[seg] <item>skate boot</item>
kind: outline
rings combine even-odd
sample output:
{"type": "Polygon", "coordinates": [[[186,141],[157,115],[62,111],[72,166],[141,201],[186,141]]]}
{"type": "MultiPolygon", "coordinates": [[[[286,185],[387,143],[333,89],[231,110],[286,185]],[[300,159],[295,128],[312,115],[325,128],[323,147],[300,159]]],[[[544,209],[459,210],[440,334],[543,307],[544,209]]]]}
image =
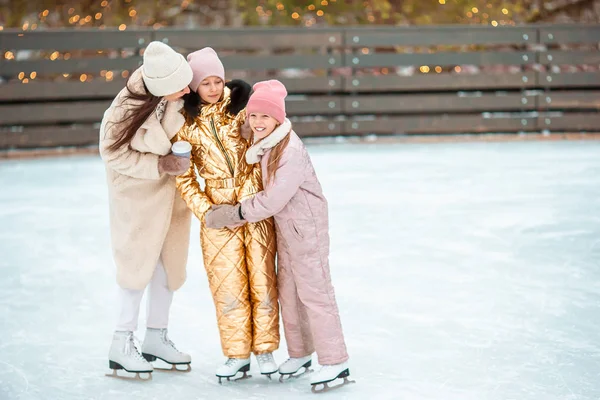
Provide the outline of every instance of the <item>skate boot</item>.
{"type": "Polygon", "coordinates": [[[233,380],[235,381],[249,378],[252,376],[247,374],[250,369],[250,358],[229,358],[224,364],[218,367],[216,371],[216,375],[219,379],[219,384],[223,383],[222,382],[222,378],[226,378],[228,382],[232,378],[239,372],[241,372],[244,374],[240,377],[233,380]]]}
{"type": "Polygon", "coordinates": [[[348,362],[343,362],[343,363],[332,365],[324,365],[315,376],[311,379],[312,391],[314,393],[318,393],[340,388],[341,387],[351,383],[355,383],[355,381],[348,380],[348,376],[350,375],[348,362]],[[329,386],[328,384],[339,378],[343,378],[343,383],[335,386],[329,386]],[[319,386],[323,387],[318,388],[319,386]]]}
{"type": "Polygon", "coordinates": [[[298,358],[290,358],[283,363],[279,368],[280,377],[278,381],[282,382],[291,378],[296,378],[313,371],[310,369],[312,362],[310,355],[304,357],[298,358]],[[303,373],[297,374],[300,369],[304,368],[303,373]]]}
{"type": "Polygon", "coordinates": [[[112,374],[106,374],[106,376],[123,379],[152,380],[153,367],[141,355],[135,345],[135,339],[132,331],[115,331],[109,353],[109,367],[113,370],[112,374]],[[117,371],[122,369],[131,373],[135,373],[135,377],[121,376],[117,374],[117,371]],[[148,373],[148,378],[142,378],[139,373],[148,373]]]}
{"type": "Polygon", "coordinates": [[[267,376],[270,380],[272,374],[278,371],[278,368],[273,357],[272,353],[265,353],[261,354],[257,354],[256,357],[259,367],[261,374],[267,376]]]}
{"type": "Polygon", "coordinates": [[[171,368],[155,368],[156,370],[171,371],[187,372],[191,371],[191,357],[187,354],[179,351],[168,337],[166,328],[162,329],[147,328],[146,335],[142,347],[142,354],[145,359],[150,362],[155,361],[157,358],[171,365],[171,368]],[[184,369],[177,369],[178,364],[187,367],[184,369]]]}

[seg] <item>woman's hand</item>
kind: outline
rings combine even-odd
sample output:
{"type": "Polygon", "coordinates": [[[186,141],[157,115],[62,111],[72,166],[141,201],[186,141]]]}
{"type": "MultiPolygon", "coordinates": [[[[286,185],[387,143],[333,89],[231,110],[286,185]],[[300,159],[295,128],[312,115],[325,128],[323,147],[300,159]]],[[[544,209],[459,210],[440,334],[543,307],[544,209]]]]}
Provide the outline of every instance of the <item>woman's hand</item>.
{"type": "Polygon", "coordinates": [[[190,159],[184,157],[176,156],[173,154],[167,154],[169,155],[159,157],[158,166],[159,173],[163,174],[164,173],[175,176],[180,175],[186,172],[190,167],[190,159]]]}

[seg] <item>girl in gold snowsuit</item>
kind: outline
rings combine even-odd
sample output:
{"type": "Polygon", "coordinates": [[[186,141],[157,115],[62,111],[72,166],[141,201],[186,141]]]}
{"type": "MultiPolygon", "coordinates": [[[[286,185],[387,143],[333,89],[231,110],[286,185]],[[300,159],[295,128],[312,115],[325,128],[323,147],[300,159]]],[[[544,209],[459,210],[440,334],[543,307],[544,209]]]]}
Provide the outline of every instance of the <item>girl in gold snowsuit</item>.
{"type": "Polygon", "coordinates": [[[246,117],[244,108],[250,93],[250,86],[243,81],[233,81],[225,85],[224,68],[213,48],[204,48],[187,56],[194,75],[190,87],[192,91],[185,99],[185,111],[186,123],[177,135],[177,139],[187,141],[192,145],[192,164],[188,172],[176,178],[176,184],[187,205],[201,222],[201,241],[204,263],[215,305],[223,352],[228,359],[226,363],[218,367],[216,374],[219,378],[233,376],[242,371],[245,377],[250,365],[250,352],[255,353],[261,373],[269,375],[278,370],[271,353],[279,347],[279,310],[277,297],[275,263],[276,244],[273,219],[229,229],[209,229],[204,224],[204,215],[214,205],[235,204],[263,190],[260,167],[246,164],[245,155],[249,142],[240,135],[246,117]],[[201,188],[196,177],[196,169],[205,182],[205,189],[201,188]]]}

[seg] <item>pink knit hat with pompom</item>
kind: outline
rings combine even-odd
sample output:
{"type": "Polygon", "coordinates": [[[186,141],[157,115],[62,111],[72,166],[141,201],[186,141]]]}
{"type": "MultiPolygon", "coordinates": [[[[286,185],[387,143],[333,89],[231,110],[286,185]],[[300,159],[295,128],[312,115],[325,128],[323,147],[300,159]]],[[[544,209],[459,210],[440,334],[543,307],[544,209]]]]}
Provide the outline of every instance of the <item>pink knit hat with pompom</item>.
{"type": "Polygon", "coordinates": [[[276,119],[279,123],[283,123],[286,117],[285,104],[285,98],[287,95],[287,91],[284,85],[279,80],[270,80],[258,82],[253,86],[253,92],[247,104],[247,114],[254,113],[261,113],[266,114],[276,119]]]}

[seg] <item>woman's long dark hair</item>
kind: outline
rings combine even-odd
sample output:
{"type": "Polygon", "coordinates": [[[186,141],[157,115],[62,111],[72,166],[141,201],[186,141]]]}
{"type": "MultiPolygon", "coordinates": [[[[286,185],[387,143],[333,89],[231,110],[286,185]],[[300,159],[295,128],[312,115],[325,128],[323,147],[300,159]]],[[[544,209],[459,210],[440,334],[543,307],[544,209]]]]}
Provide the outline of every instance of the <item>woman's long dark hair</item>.
{"type": "Polygon", "coordinates": [[[126,85],[128,93],[122,101],[122,105],[132,101],[141,103],[133,106],[126,112],[122,120],[116,123],[120,127],[120,131],[117,136],[117,140],[108,147],[108,151],[115,151],[119,149],[123,146],[129,144],[141,126],[151,115],[155,110],[161,100],[161,97],[153,96],[148,90],[144,83],[144,93],[136,93],[129,85],[130,81],[129,78],[126,85]]]}

